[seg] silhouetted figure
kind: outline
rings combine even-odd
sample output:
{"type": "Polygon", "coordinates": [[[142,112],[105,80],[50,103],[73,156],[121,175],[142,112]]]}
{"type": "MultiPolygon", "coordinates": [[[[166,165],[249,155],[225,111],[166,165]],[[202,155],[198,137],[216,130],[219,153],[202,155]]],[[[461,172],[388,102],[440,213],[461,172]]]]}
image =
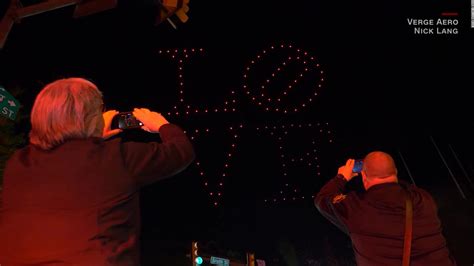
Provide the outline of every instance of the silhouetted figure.
{"type": "Polygon", "coordinates": [[[17,151],[7,163],[4,176],[3,205],[0,215],[0,266],[21,265],[40,265],[57,266],[64,265],[87,266],[121,265],[134,266],[139,265],[139,240],[140,224],[139,191],[144,186],[174,175],[185,169],[194,159],[193,147],[184,133],[178,126],[171,124],[159,114],[146,109],[135,109],[133,113],[143,124],[143,129],[160,135],[162,142],[139,143],[135,142],[122,142],[120,138],[103,141],[121,132],[117,129],[111,130],[112,118],[119,112],[115,111],[103,112],[102,94],[92,82],[78,78],[57,80],[46,86],[36,98],[31,115],[30,145],[17,151]]]}
{"type": "Polygon", "coordinates": [[[443,266],[456,265],[455,260],[450,256],[442,230],[441,223],[437,215],[437,207],[433,199],[428,192],[413,185],[399,184],[397,176],[397,171],[394,161],[390,155],[379,150],[368,154],[364,159],[361,174],[365,192],[361,193],[351,192],[343,195],[346,183],[359,174],[353,172],[355,160],[349,159],[344,166],[339,167],[337,176],[332,179],[320,190],[315,199],[315,204],[319,211],[328,219],[351,237],[356,260],[358,265],[402,265],[402,259],[404,244],[406,205],[407,194],[411,198],[413,206],[411,260],[411,266],[425,265],[436,266],[443,266]]]}

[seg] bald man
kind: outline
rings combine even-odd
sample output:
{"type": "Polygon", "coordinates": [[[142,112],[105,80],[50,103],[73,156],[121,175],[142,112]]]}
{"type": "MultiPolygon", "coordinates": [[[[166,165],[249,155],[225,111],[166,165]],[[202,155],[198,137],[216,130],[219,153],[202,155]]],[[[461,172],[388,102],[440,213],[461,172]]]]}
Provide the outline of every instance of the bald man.
{"type": "Polygon", "coordinates": [[[351,237],[356,260],[358,265],[402,265],[404,239],[406,198],[409,194],[413,204],[413,228],[411,252],[411,266],[425,265],[436,266],[443,266],[456,265],[455,261],[449,253],[437,213],[437,207],[432,197],[426,191],[416,187],[399,181],[397,175],[397,170],[394,160],[389,154],[379,151],[369,153],[364,159],[361,173],[363,185],[365,189],[365,193],[350,192],[344,195],[346,183],[359,174],[353,172],[355,160],[350,159],[338,169],[338,174],[326,184],[322,188],[315,198],[315,204],[318,210],[330,221],[351,237]]]}

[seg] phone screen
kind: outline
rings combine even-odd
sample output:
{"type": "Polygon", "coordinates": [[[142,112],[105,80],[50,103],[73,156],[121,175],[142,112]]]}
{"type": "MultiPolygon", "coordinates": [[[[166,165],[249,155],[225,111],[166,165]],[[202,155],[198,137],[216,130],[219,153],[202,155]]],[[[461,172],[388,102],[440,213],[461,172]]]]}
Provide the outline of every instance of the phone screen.
{"type": "Polygon", "coordinates": [[[123,113],[119,113],[118,116],[118,128],[123,129],[130,129],[142,127],[143,123],[135,118],[131,112],[127,112],[123,113]]]}
{"type": "Polygon", "coordinates": [[[357,159],[359,160],[355,160],[354,166],[352,172],[355,173],[360,173],[362,170],[363,164],[363,160],[361,159],[357,159]]]}

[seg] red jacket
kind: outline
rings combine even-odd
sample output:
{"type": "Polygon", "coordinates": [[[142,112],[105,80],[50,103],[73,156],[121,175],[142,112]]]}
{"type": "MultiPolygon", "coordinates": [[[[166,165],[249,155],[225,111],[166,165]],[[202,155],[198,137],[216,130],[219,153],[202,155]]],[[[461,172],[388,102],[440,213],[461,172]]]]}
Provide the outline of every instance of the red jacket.
{"type": "Polygon", "coordinates": [[[7,163],[4,176],[3,203],[0,214],[0,266],[35,265],[65,265],[88,266],[122,265],[133,266],[139,265],[139,240],[140,224],[139,189],[144,186],[176,174],[185,169],[194,160],[194,153],[191,143],[179,127],[169,124],[161,127],[160,132],[162,143],[153,142],[149,143],[123,142],[118,138],[107,142],[99,138],[78,139],[70,140],[50,151],[46,151],[31,145],[16,152],[7,163]]]}
{"type": "MultiPolygon", "coordinates": [[[[405,190],[397,183],[388,183],[376,185],[369,188],[365,193],[359,194],[355,192],[343,193],[346,182],[343,176],[339,175],[332,179],[320,190],[315,199],[315,205],[322,214],[351,237],[357,264],[362,266],[369,265],[377,266],[388,265],[402,265],[405,221],[405,190]]],[[[445,266],[456,265],[446,246],[446,242],[442,234],[441,224],[437,214],[437,207],[432,197],[424,190],[411,185],[407,189],[413,202],[413,228],[411,258],[411,266],[445,266]]]]}

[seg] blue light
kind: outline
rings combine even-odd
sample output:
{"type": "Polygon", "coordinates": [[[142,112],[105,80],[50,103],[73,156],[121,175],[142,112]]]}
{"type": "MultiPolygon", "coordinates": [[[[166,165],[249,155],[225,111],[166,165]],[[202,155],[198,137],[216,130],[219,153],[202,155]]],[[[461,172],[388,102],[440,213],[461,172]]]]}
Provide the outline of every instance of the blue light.
{"type": "Polygon", "coordinates": [[[203,261],[202,257],[197,257],[196,256],[195,261],[198,265],[200,265],[204,262],[203,261]]]}

